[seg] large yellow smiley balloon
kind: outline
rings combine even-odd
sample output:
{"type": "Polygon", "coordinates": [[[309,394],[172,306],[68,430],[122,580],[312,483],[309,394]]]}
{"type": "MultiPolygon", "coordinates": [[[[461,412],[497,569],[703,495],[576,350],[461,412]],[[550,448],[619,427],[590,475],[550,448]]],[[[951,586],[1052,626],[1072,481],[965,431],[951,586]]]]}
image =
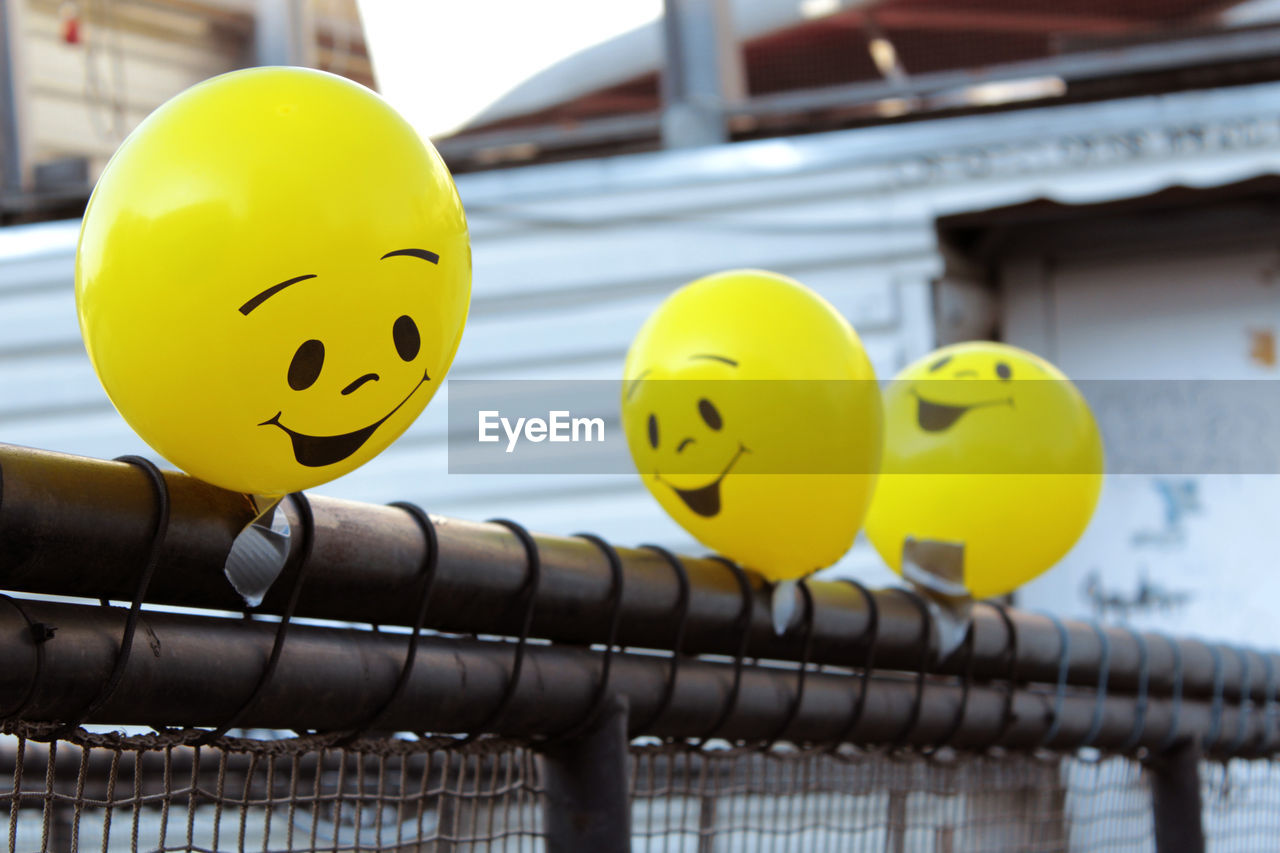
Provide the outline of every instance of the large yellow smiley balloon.
{"type": "Polygon", "coordinates": [[[855,331],[826,301],[794,280],[767,272],[740,269],[697,280],[672,294],[647,321],[631,345],[624,371],[622,421],[632,456],[646,486],[667,512],[702,543],[776,581],[796,578],[833,563],[849,549],[870,501],[881,447],[881,413],[874,373],[855,331]]]}
{"type": "Polygon", "coordinates": [[[435,150],[375,93],[342,78],[303,68],[265,68],[229,73],[193,87],[160,107],[133,132],[108,164],[86,209],[77,256],[76,287],[81,329],[91,360],[111,400],[137,433],[167,459],[196,477],[235,491],[275,495],[311,487],[350,471],[378,454],[412,423],[441,383],[459,344],[469,305],[471,269],[467,224],[453,182],[435,150]]]}
{"type": "Polygon", "coordinates": [[[904,541],[909,537],[963,544],[964,584],[976,599],[1005,594],[1051,567],[1067,553],[1088,525],[1098,499],[1103,471],[1103,446],[1094,418],[1077,388],[1054,366],[1034,355],[1011,346],[988,342],[970,342],[942,348],[905,368],[885,391],[886,443],[881,479],[867,521],[867,534],[885,561],[900,573],[904,541]]]}

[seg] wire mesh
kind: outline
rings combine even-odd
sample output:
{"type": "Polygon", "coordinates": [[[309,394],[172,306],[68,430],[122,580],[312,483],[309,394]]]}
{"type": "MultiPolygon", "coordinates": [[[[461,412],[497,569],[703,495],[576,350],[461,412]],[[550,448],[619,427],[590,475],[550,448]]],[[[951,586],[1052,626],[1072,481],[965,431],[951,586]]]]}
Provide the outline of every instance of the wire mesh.
{"type": "MultiPolygon", "coordinates": [[[[542,815],[546,800],[536,752],[529,744],[497,739],[464,744],[454,739],[364,740],[340,747],[315,736],[284,739],[225,738],[211,746],[187,746],[179,735],[78,734],[45,743],[22,735],[0,738],[0,822],[6,822],[8,851],[87,851],[318,853],[322,851],[540,851],[547,848],[542,815]]],[[[682,744],[638,744],[631,747],[632,850],[648,853],[770,853],[844,851],[887,853],[1154,851],[1151,795],[1141,762],[1127,757],[1085,758],[1023,753],[921,755],[910,752],[689,747],[682,744]]],[[[1280,764],[1269,759],[1202,763],[1204,831],[1211,851],[1272,850],[1280,833],[1280,764]]]]}
{"type": "Polygon", "coordinates": [[[943,762],[914,754],[732,750],[696,752],[642,747],[634,749],[634,850],[705,852],[731,851],[1039,851],[1066,850],[1066,793],[1059,760],[1017,755],[988,756],[964,755],[943,762]]]}
{"type": "Polygon", "coordinates": [[[0,784],[0,808],[6,807],[10,853],[33,851],[148,851],[250,851],[304,853],[315,851],[408,851],[486,849],[516,851],[541,850],[541,789],[532,751],[519,744],[494,739],[463,745],[452,739],[361,741],[339,748],[312,736],[285,740],[223,739],[210,746],[187,746],[175,735],[118,736],[78,733],[69,740],[41,743],[22,736],[3,739],[0,756],[10,784],[0,784]]]}
{"type": "Polygon", "coordinates": [[[1209,850],[1247,853],[1275,850],[1280,841],[1280,763],[1274,759],[1244,760],[1234,759],[1224,763],[1203,763],[1199,771],[1202,793],[1202,822],[1209,850]]]}
{"type": "Polygon", "coordinates": [[[1064,813],[1069,844],[1054,849],[1077,851],[1154,851],[1154,833],[1152,797],[1141,763],[1124,757],[1108,757],[1100,760],[1064,759],[1061,765],[1064,813]]]}
{"type": "MultiPolygon", "coordinates": [[[[996,756],[961,754],[940,762],[914,753],[815,752],[736,750],[695,752],[671,747],[638,747],[633,750],[633,849],[682,853],[872,851],[879,853],[978,851],[1026,851],[1074,853],[1155,851],[1151,791],[1141,762],[1121,755],[1101,758],[1004,753],[996,756]]],[[[1201,764],[1203,817],[1208,849],[1217,853],[1245,853],[1274,850],[1280,834],[1280,765],[1269,759],[1234,759],[1227,764],[1208,762],[1201,764]]]]}

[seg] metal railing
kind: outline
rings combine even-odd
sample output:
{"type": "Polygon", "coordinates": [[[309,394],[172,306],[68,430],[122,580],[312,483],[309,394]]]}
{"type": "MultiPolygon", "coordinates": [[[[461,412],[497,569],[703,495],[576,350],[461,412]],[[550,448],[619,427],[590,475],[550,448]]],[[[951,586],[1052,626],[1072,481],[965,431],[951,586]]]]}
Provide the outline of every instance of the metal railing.
{"type": "MultiPolygon", "coordinates": [[[[163,752],[164,815],[177,797],[190,799],[184,845],[159,849],[203,850],[193,840],[199,801],[223,814],[228,755],[249,754],[248,778],[281,756],[293,756],[283,795],[274,776],[252,797],[246,781],[237,808],[276,811],[343,803],[344,782],[317,771],[328,754],[398,757],[399,769],[378,771],[379,795],[356,791],[354,803],[373,802],[380,821],[435,794],[473,802],[427,771],[433,749],[465,765],[477,744],[440,745],[443,734],[519,739],[506,761],[475,768],[505,798],[501,777],[520,768],[521,791],[529,795],[483,843],[565,850],[629,850],[633,809],[666,796],[666,809],[693,798],[715,818],[717,798],[749,804],[780,795],[732,773],[709,789],[710,745],[732,745],[773,762],[804,755],[817,807],[862,795],[837,783],[852,746],[874,750],[877,761],[955,762],[1048,762],[1057,781],[1023,785],[1019,807],[1065,827],[1067,757],[1081,747],[1143,761],[1139,776],[1156,818],[1151,835],[1160,851],[1203,848],[1198,761],[1241,757],[1267,765],[1279,746],[1276,655],[1075,622],[989,605],[979,606],[964,645],[941,661],[928,608],[907,589],[871,591],[851,581],[809,581],[796,623],[781,638],[772,629],[765,581],[719,558],[682,558],[655,547],[615,548],[594,537],[533,536],[512,522],[478,523],[428,516],[411,506],[376,506],[296,494],[283,503],[294,533],[291,555],[264,602],[249,615],[222,573],[227,552],[255,511],[245,498],[139,462],[106,462],[0,445],[0,590],[0,716],[21,751],[49,741],[48,772],[33,789],[20,752],[10,792],[10,847],[16,849],[20,814],[40,814],[44,850],[58,809],[83,812],[145,805],[86,785],[105,753],[113,786],[124,753],[163,752]],[[83,724],[159,726],[158,742],[105,742],[79,728],[83,724]],[[629,743],[638,737],[661,739],[668,786],[646,787],[632,772],[655,755],[629,743]],[[307,732],[286,749],[222,737],[230,727],[307,732]],[[82,751],[72,787],[55,785],[56,745],[61,741],[82,751]],[[223,782],[203,786],[191,765],[202,749],[221,755],[223,782]],[[318,780],[309,800],[296,789],[309,767],[318,780]],[[421,748],[408,747],[390,733],[419,733],[421,748]],[[416,800],[401,793],[410,775],[421,783],[416,800]],[[187,774],[191,785],[175,790],[171,779],[187,774]]],[[[318,847],[289,833],[287,849],[436,849],[481,838],[453,831],[433,799],[431,834],[377,841],[318,847]]],[[[716,849],[717,820],[701,818],[691,836],[698,851],[716,849]]],[[[907,833],[905,802],[887,802],[887,839],[907,833]]],[[[973,820],[939,828],[931,844],[952,844],[973,820]]],[[[1075,849],[1065,828],[1047,833],[1041,849],[1075,849]]],[[[276,850],[269,824],[248,847],[276,850]]],[[[975,802],[985,784],[977,774],[967,800],[975,802]]],[[[769,835],[767,809],[751,829],[769,835]]],[[[788,840],[806,838],[803,820],[788,840]]]]}

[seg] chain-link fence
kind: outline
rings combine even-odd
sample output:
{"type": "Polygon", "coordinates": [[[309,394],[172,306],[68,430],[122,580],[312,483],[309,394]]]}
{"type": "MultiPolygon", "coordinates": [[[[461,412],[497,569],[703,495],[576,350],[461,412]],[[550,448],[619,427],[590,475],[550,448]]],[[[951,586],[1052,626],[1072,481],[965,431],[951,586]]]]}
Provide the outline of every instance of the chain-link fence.
{"type": "Polygon", "coordinates": [[[172,735],[97,735],[80,732],[64,741],[40,742],[20,736],[5,739],[0,759],[12,775],[0,787],[0,803],[8,806],[8,842],[10,851],[389,851],[487,848],[512,851],[541,849],[541,791],[533,752],[517,743],[492,739],[462,746],[454,739],[365,740],[338,747],[318,738],[265,739],[225,738],[210,746],[191,746],[172,735]]]}
{"type": "MultiPolygon", "coordinates": [[[[169,735],[105,735],[80,732],[64,741],[43,742],[21,735],[4,738],[0,751],[7,777],[0,785],[10,851],[297,851],[541,851],[548,848],[542,816],[546,797],[536,750],[511,740],[362,740],[341,747],[317,736],[281,739],[228,738],[203,748],[169,735]]],[[[651,742],[631,746],[630,783],[632,850],[677,853],[872,851],[876,853],[979,851],[1018,853],[1154,850],[1151,793],[1142,763],[1119,755],[1091,759],[1050,754],[893,753],[885,751],[710,748],[651,742]]],[[[1204,827],[1213,851],[1273,850],[1280,835],[1280,768],[1270,759],[1201,764],[1204,827]]]]}

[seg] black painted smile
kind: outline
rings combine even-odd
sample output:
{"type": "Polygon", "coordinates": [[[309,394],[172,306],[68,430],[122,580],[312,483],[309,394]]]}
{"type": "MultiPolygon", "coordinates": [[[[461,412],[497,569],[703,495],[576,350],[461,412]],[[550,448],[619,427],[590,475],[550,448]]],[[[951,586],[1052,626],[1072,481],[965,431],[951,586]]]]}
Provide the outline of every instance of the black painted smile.
{"type": "Polygon", "coordinates": [[[359,450],[381,425],[399,410],[430,377],[425,370],[423,377],[400,403],[383,417],[371,425],[345,434],[328,436],[314,436],[297,432],[283,425],[280,421],[281,412],[258,425],[263,426],[274,425],[289,436],[296,462],[307,467],[323,467],[341,462],[359,450]]]}
{"type": "Polygon", "coordinates": [[[920,428],[927,432],[941,432],[949,428],[965,414],[973,409],[1003,405],[1013,406],[1010,398],[981,402],[966,406],[957,406],[938,403],[926,400],[916,392],[912,391],[918,402],[917,421],[920,428]]]}
{"type": "Polygon", "coordinates": [[[694,489],[682,490],[668,483],[672,489],[694,513],[704,517],[713,517],[719,513],[721,507],[720,492],[720,484],[729,473],[743,453],[750,452],[740,443],[737,451],[723,471],[708,485],[694,489]]]}

